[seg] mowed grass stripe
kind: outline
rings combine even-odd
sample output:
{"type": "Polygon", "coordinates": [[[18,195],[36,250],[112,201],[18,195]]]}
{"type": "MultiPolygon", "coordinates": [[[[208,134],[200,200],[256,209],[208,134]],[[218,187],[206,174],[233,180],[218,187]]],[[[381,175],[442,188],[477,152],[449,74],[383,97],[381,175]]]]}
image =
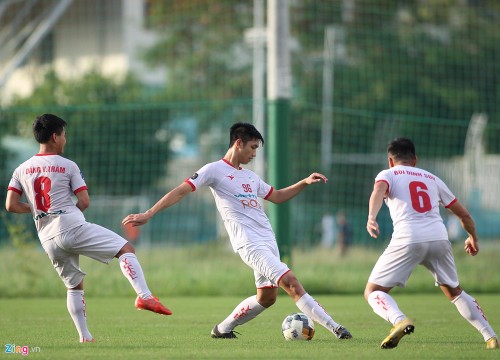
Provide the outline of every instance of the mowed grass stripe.
{"type": "MultiPolygon", "coordinates": [[[[20,346],[38,347],[41,352],[33,352],[28,355],[38,359],[135,359],[139,358],[158,359],[327,359],[338,358],[361,359],[394,359],[403,357],[409,359],[498,359],[500,351],[487,351],[481,336],[457,312],[455,307],[436,289],[436,294],[414,295],[395,294],[396,299],[402,310],[415,320],[416,329],[414,334],[405,337],[397,348],[392,350],[380,350],[379,345],[391,326],[374,314],[361,296],[318,296],[317,300],[341,323],[348,327],[355,339],[349,341],[339,341],[323,328],[317,324],[315,337],[309,342],[287,342],[281,337],[280,326],[285,316],[298,310],[287,296],[281,294],[274,306],[246,325],[236,328],[241,334],[237,340],[218,340],[210,338],[210,331],[214,324],[221,321],[241,301],[241,297],[175,297],[162,299],[174,312],[173,316],[166,317],[134,309],[133,298],[87,298],[88,326],[98,342],[91,344],[79,344],[76,331],[66,309],[65,298],[0,299],[0,333],[2,345],[13,344],[20,346]]],[[[500,330],[500,295],[481,294],[476,297],[496,331],[500,330]]]]}

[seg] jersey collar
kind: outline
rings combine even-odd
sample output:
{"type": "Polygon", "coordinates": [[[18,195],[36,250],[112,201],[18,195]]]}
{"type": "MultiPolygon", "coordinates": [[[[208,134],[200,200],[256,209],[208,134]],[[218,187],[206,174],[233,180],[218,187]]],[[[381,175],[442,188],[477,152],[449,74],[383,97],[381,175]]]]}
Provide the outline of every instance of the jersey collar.
{"type": "Polygon", "coordinates": [[[234,167],[230,162],[223,158],[222,157],[222,161],[223,161],[230,166],[239,170],[242,170],[242,167],[237,167],[239,168],[234,167]]]}

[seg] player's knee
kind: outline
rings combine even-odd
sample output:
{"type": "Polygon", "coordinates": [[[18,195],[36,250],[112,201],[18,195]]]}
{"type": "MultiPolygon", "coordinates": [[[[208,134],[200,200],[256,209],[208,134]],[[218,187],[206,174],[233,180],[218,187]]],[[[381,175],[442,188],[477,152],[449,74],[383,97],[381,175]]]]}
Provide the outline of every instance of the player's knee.
{"type": "Polygon", "coordinates": [[[387,293],[388,293],[391,291],[392,287],[386,287],[382,286],[372,283],[368,282],[366,285],[364,292],[364,297],[366,301],[368,301],[370,296],[375,292],[377,291],[381,291],[387,293]]]}
{"type": "Polygon", "coordinates": [[[69,287],[67,288],[68,292],[70,290],[82,290],[84,289],[83,284],[83,279],[77,286],[73,287],[69,287]]]}
{"type": "Polygon", "coordinates": [[[266,296],[264,297],[262,296],[257,298],[258,303],[262,306],[266,308],[268,308],[275,304],[277,297],[278,296],[266,296]]]}
{"type": "Polygon", "coordinates": [[[365,288],[364,293],[364,297],[367,302],[369,298],[369,297],[372,292],[373,291],[367,288],[365,288]]]}
{"type": "Polygon", "coordinates": [[[452,301],[462,293],[462,290],[460,286],[454,287],[453,287],[446,285],[440,285],[441,289],[446,297],[451,301],[452,301]]]}
{"type": "Polygon", "coordinates": [[[127,242],[120,250],[115,256],[117,258],[124,254],[129,253],[134,253],[135,255],[135,247],[129,242],[127,242]]]}
{"type": "Polygon", "coordinates": [[[268,308],[275,304],[276,300],[276,297],[272,298],[269,298],[264,300],[263,299],[261,303],[259,300],[259,304],[266,308],[268,308]]]}
{"type": "Polygon", "coordinates": [[[291,292],[294,296],[295,297],[300,297],[304,295],[305,293],[305,291],[301,284],[297,280],[297,282],[291,284],[290,288],[291,292]]]}
{"type": "Polygon", "coordinates": [[[286,280],[288,280],[289,281],[285,281],[280,284],[281,286],[287,293],[290,296],[294,299],[297,299],[304,295],[306,292],[305,290],[297,278],[295,276],[286,280]]]}

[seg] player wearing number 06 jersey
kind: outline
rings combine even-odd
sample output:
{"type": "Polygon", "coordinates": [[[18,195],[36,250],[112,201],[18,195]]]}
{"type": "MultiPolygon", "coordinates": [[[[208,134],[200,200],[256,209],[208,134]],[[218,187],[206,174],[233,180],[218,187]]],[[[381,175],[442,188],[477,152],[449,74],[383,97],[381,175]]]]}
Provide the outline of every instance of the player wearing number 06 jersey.
{"type": "Polygon", "coordinates": [[[124,275],[129,281],[137,294],[135,305],[137,309],[145,309],[169,316],[172,312],[164,307],[150,292],[133,246],[120,236],[113,232],[98,225],[86,222],[83,212],[89,205],[90,201],[85,181],[76,163],[61,156],[66,144],[65,121],[55,115],[45,114],[36,118],[33,124],[33,133],[40,146],[39,153],[21,164],[14,172],[8,187],[6,202],[6,208],[9,212],[20,213],[32,213],[41,244],[67,288],[67,307],[79,334],[80,342],[93,342],[94,340],[87,327],[83,283],[85,273],[79,268],[79,256],[84,255],[107,264],[113,257],[118,258],[120,267],[124,275]],[[24,194],[28,202],[23,202],[20,197],[24,194]],[[77,197],[76,205],[72,199],[73,195],[77,197]]]}
{"type": "Polygon", "coordinates": [[[207,186],[211,189],[234,250],[248,266],[254,270],[255,282],[257,293],[241,302],[227,318],[213,328],[211,334],[212,338],[235,338],[234,328],[251,320],[276,302],[278,286],[282,287],[293,300],[301,311],[333,333],[338,339],[348,339],[352,337],[347,329],[335,322],[327,312],[306,292],[293,272],[281,261],[275,236],[261,203],[261,198],[276,203],[282,203],[294,197],[309,185],[320,182],[328,182],[323,174],[314,173],[302,180],[286,188],[277,190],[266,183],[253,172],[242,168],[240,164],[247,164],[255,157],[259,145],[264,143],[263,137],[253,125],[245,123],[235,123],[230,130],[229,148],[222,160],[205,165],[190,178],[168,193],[145,213],[128,215],[123,221],[124,225],[140,226],[148,222],[156,213],[173,205],[200,187],[207,186]]]}
{"type": "Polygon", "coordinates": [[[394,229],[390,243],[375,265],[367,283],[364,294],[366,299],[374,312],[393,325],[389,335],[381,342],[381,348],[393,348],[397,346],[402,337],[414,331],[414,324],[398,307],[395,301],[389,294],[390,290],[396,286],[404,287],[414,268],[420,264],[429,270],[445,295],[457,308],[460,314],[481,333],[489,349],[498,348],[498,339],[477,302],[460,287],[451,247],[445,226],[439,212],[439,206],[442,205],[453,213],[459,218],[464,229],[469,235],[465,242],[465,251],[474,257],[478,252],[478,238],[472,218],[467,210],[455,197],[442,180],[427,171],[416,167],[417,159],[413,142],[406,138],[399,138],[390,142],[388,148],[389,169],[381,171],[376,177],[374,188],[370,198],[367,230],[372,237],[376,238],[380,232],[376,218],[384,200],[389,209],[394,229]]]}

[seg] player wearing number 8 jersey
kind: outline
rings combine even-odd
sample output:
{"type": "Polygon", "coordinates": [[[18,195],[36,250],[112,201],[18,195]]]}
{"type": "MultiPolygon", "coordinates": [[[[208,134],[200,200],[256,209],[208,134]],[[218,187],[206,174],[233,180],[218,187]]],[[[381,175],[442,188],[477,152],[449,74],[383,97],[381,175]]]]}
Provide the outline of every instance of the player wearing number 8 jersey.
{"type": "Polygon", "coordinates": [[[79,334],[80,342],[93,342],[94,340],[87,327],[83,283],[85,273],[79,268],[79,256],[84,255],[107,264],[114,257],[118,258],[121,271],[129,281],[137,294],[135,305],[138,310],[146,309],[164,315],[170,315],[171,311],[164,307],[151,293],[148,287],[140,264],[136,256],[134,247],[119,235],[98,225],[86,222],[83,212],[89,205],[90,201],[86,184],[77,164],[61,156],[66,144],[65,120],[51,114],[45,114],[36,118],[33,124],[33,133],[40,146],[40,152],[21,164],[14,172],[8,187],[6,202],[6,208],[9,212],[22,213],[32,213],[42,246],[50,259],[67,289],[67,307],[79,334]],[[28,203],[21,200],[24,193],[28,203]],[[74,194],[77,199],[76,205],[72,199],[74,194]]]}
{"type": "Polygon", "coordinates": [[[474,257],[479,252],[478,239],[473,221],[468,211],[455,197],[442,180],[427,171],[416,167],[417,159],[413,142],[406,138],[399,138],[390,142],[388,148],[389,169],[381,171],[376,177],[373,191],[370,198],[367,230],[372,237],[376,238],[380,232],[376,218],[384,200],[389,209],[394,229],[390,243],[375,265],[367,283],[364,294],[366,299],[374,312],[393,325],[389,335],[381,342],[381,348],[393,348],[397,346],[402,337],[414,331],[414,324],[398,307],[395,301],[388,293],[395,286],[404,287],[413,269],[420,264],[426,267],[433,275],[436,283],[447,297],[457,308],[460,314],[482,334],[488,349],[498,348],[498,339],[477,302],[477,301],[460,288],[451,248],[446,229],[439,212],[440,204],[456,215],[460,220],[463,228],[469,235],[465,242],[465,251],[474,257]]]}
{"type": "Polygon", "coordinates": [[[204,166],[190,178],[169,192],[145,213],[128,215],[123,221],[124,225],[138,226],[147,223],[156,213],[173,205],[201,186],[209,186],[211,190],[229,236],[233,248],[245,263],[253,269],[257,294],[242,301],[227,318],[213,328],[211,334],[213,338],[235,339],[234,328],[251,320],[275,303],[279,287],[283,288],[294,301],[299,309],[331,332],[339,339],[350,339],[351,335],[347,329],[335,322],[327,312],[306,292],[293,272],[281,261],[274,233],[260,202],[260,197],[277,204],[285,202],[297,195],[310,184],[328,181],[324,175],[315,173],[284,189],[275,189],[261,179],[252,171],[242,168],[240,164],[247,164],[255,157],[259,145],[264,143],[263,137],[253,125],[245,123],[237,123],[231,126],[229,148],[223,159],[204,166]]]}
{"type": "Polygon", "coordinates": [[[68,184],[72,185],[75,196],[82,191],[86,191],[87,187],[78,167],[74,162],[59,155],[39,153],[18,167],[14,172],[8,189],[20,195],[24,192],[26,198],[30,200],[32,212],[39,238],[42,244],[48,240],[68,230],[82,225],[86,222],[83,213],[73,202],[68,194],[69,189],[68,184]],[[68,191],[61,190],[68,189],[68,191]]]}

